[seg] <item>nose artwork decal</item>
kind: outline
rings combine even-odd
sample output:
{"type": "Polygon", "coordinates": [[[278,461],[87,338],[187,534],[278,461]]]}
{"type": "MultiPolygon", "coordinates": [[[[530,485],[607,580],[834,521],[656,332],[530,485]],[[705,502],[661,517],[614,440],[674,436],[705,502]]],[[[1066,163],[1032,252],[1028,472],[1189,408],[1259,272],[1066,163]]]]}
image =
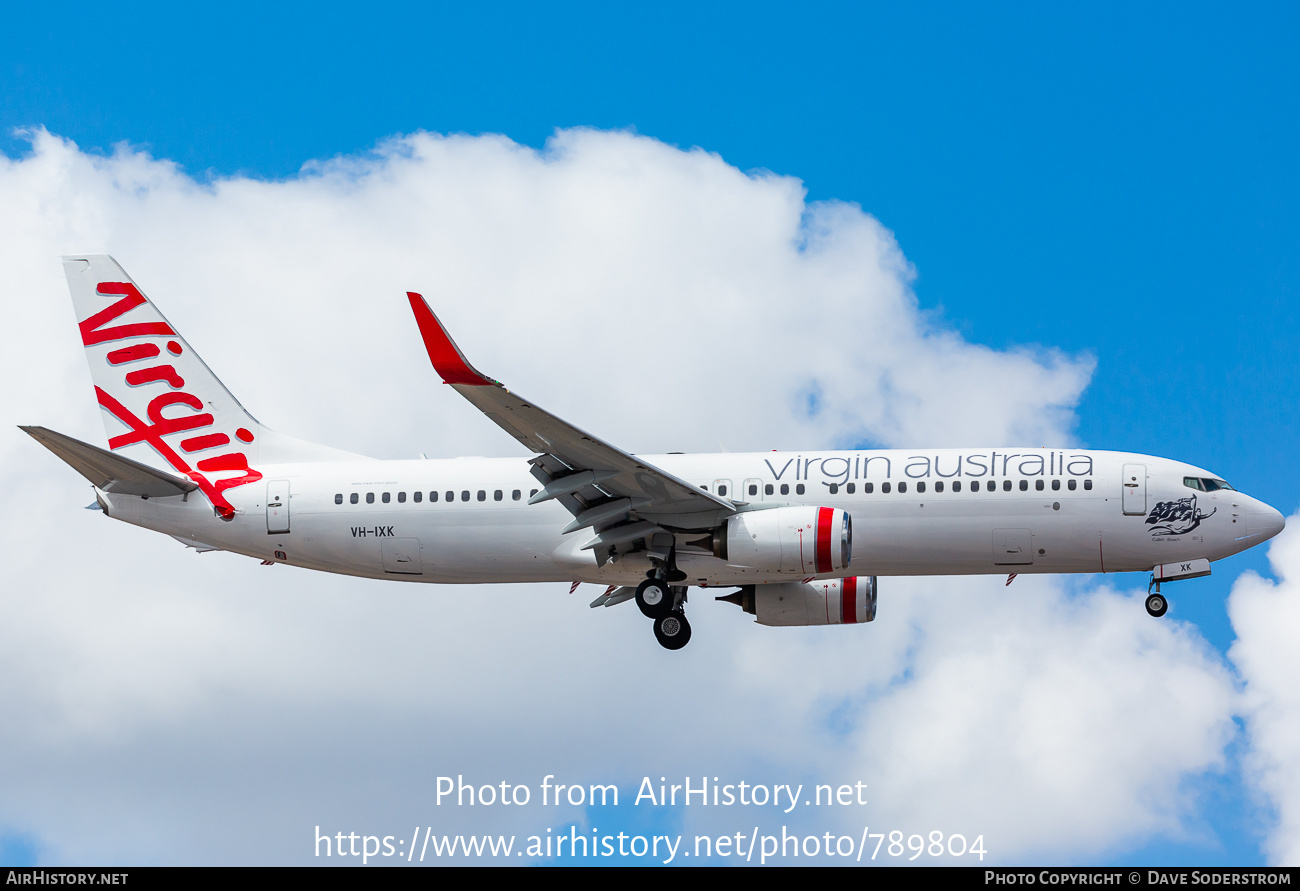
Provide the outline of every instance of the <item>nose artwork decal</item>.
{"type": "Polygon", "coordinates": [[[1195,495],[1173,501],[1159,502],[1152,510],[1144,522],[1152,526],[1151,531],[1152,535],[1181,535],[1196,529],[1202,521],[1217,512],[1217,507],[1208,514],[1202,513],[1197,506],[1195,495]]]}

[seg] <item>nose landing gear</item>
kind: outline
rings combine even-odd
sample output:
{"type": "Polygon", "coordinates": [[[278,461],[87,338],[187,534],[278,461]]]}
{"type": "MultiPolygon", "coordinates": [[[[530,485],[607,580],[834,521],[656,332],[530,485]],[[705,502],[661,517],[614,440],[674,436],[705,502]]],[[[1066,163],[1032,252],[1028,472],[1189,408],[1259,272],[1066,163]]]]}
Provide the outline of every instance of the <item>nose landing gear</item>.
{"type": "Polygon", "coordinates": [[[1159,618],[1168,611],[1168,600],[1161,592],[1161,583],[1204,577],[1211,574],[1209,558],[1195,558],[1157,565],[1153,568],[1145,604],[1149,615],[1159,618]]]}
{"type": "Polygon", "coordinates": [[[1148,595],[1145,602],[1145,606],[1149,615],[1156,618],[1164,616],[1168,609],[1168,602],[1160,589],[1160,582],[1153,576],[1148,588],[1148,595]]]}

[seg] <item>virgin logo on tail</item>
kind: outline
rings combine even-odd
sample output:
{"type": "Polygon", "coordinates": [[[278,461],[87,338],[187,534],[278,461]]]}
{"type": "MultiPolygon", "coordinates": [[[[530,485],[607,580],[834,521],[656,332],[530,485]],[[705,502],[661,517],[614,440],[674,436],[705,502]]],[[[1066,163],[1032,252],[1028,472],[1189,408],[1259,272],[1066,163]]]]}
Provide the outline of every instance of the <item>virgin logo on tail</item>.
{"type": "MultiPolygon", "coordinates": [[[[183,390],[185,381],[170,362],[126,370],[123,380],[130,388],[161,381],[171,389],[148,402],[144,421],[98,385],[94,388],[100,405],[130,429],[109,439],[109,449],[117,449],[143,442],[151,446],[177,471],[194,481],[224,519],[234,517],[234,509],[223,494],[225,490],[261,480],[263,475],[249,467],[246,453],[238,450],[199,460],[193,469],[180,452],[189,453],[225,446],[232,441],[227,433],[210,430],[216,421],[201,399],[183,390]],[[163,438],[186,433],[192,434],[178,442],[179,452],[163,438]],[[240,475],[215,480],[204,474],[236,472],[240,475]],[[163,411],[180,405],[182,413],[168,416],[163,411]]],[[[122,295],[121,299],[79,323],[83,344],[89,346],[134,338],[179,336],[165,321],[106,326],[134,308],[146,303],[146,299],[131,282],[100,282],[96,292],[103,296],[122,295]]],[[[110,351],[105,358],[111,366],[133,365],[162,356],[162,349],[155,343],[143,340],[110,351]]],[[[180,356],[185,350],[178,340],[169,340],[164,347],[171,356],[180,356]]],[[[233,435],[245,444],[253,442],[254,433],[240,426],[233,435]]]]}

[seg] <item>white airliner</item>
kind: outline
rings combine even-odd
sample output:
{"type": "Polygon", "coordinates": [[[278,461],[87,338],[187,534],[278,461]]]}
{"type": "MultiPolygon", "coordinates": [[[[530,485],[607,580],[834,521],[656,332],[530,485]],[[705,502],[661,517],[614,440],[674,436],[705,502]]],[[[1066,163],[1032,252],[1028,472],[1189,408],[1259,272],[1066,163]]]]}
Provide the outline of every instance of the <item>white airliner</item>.
{"type": "Polygon", "coordinates": [[[1158,617],[1168,608],[1159,583],[1210,574],[1210,563],[1267,540],[1285,526],[1279,511],[1234,489],[1215,474],[1180,462],[1137,454],[1062,448],[923,449],[640,456],[627,453],[562,421],[472,368],[419,294],[407,295],[436,373],[535,456],[527,459],[376,460],[291,438],[261,425],[238,402],[111,257],[87,254],[63,259],[108,438],[108,451],[37,426],[22,428],[93,483],[97,507],[113,518],[173,536],[198,551],[225,550],[276,563],[357,576],[436,583],[587,582],[609,586],[592,607],[636,600],[662,646],[678,650],[691,637],[684,611],[689,586],[740,589],[723,597],[768,625],[852,624],[873,621],[879,576],[1040,573],[1152,572],[1146,609],[1158,617]]]}

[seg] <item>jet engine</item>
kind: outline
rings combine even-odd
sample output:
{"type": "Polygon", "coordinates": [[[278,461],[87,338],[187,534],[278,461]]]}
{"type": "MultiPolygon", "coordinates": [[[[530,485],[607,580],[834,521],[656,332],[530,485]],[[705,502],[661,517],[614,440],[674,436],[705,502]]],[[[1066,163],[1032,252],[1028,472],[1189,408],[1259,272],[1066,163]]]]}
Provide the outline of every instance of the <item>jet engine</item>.
{"type": "Polygon", "coordinates": [[[748,613],[755,615],[757,623],[770,626],[785,626],[855,624],[873,621],[876,613],[877,595],[877,579],[873,576],[803,582],[791,582],[744,586],[740,591],[716,599],[734,603],[748,613]]]}
{"type": "Polygon", "coordinates": [[[851,516],[843,510],[825,507],[790,506],[765,510],[746,511],[733,516],[713,534],[710,545],[715,555],[733,565],[764,571],[809,576],[833,573],[847,568],[851,559],[851,516]]]}

